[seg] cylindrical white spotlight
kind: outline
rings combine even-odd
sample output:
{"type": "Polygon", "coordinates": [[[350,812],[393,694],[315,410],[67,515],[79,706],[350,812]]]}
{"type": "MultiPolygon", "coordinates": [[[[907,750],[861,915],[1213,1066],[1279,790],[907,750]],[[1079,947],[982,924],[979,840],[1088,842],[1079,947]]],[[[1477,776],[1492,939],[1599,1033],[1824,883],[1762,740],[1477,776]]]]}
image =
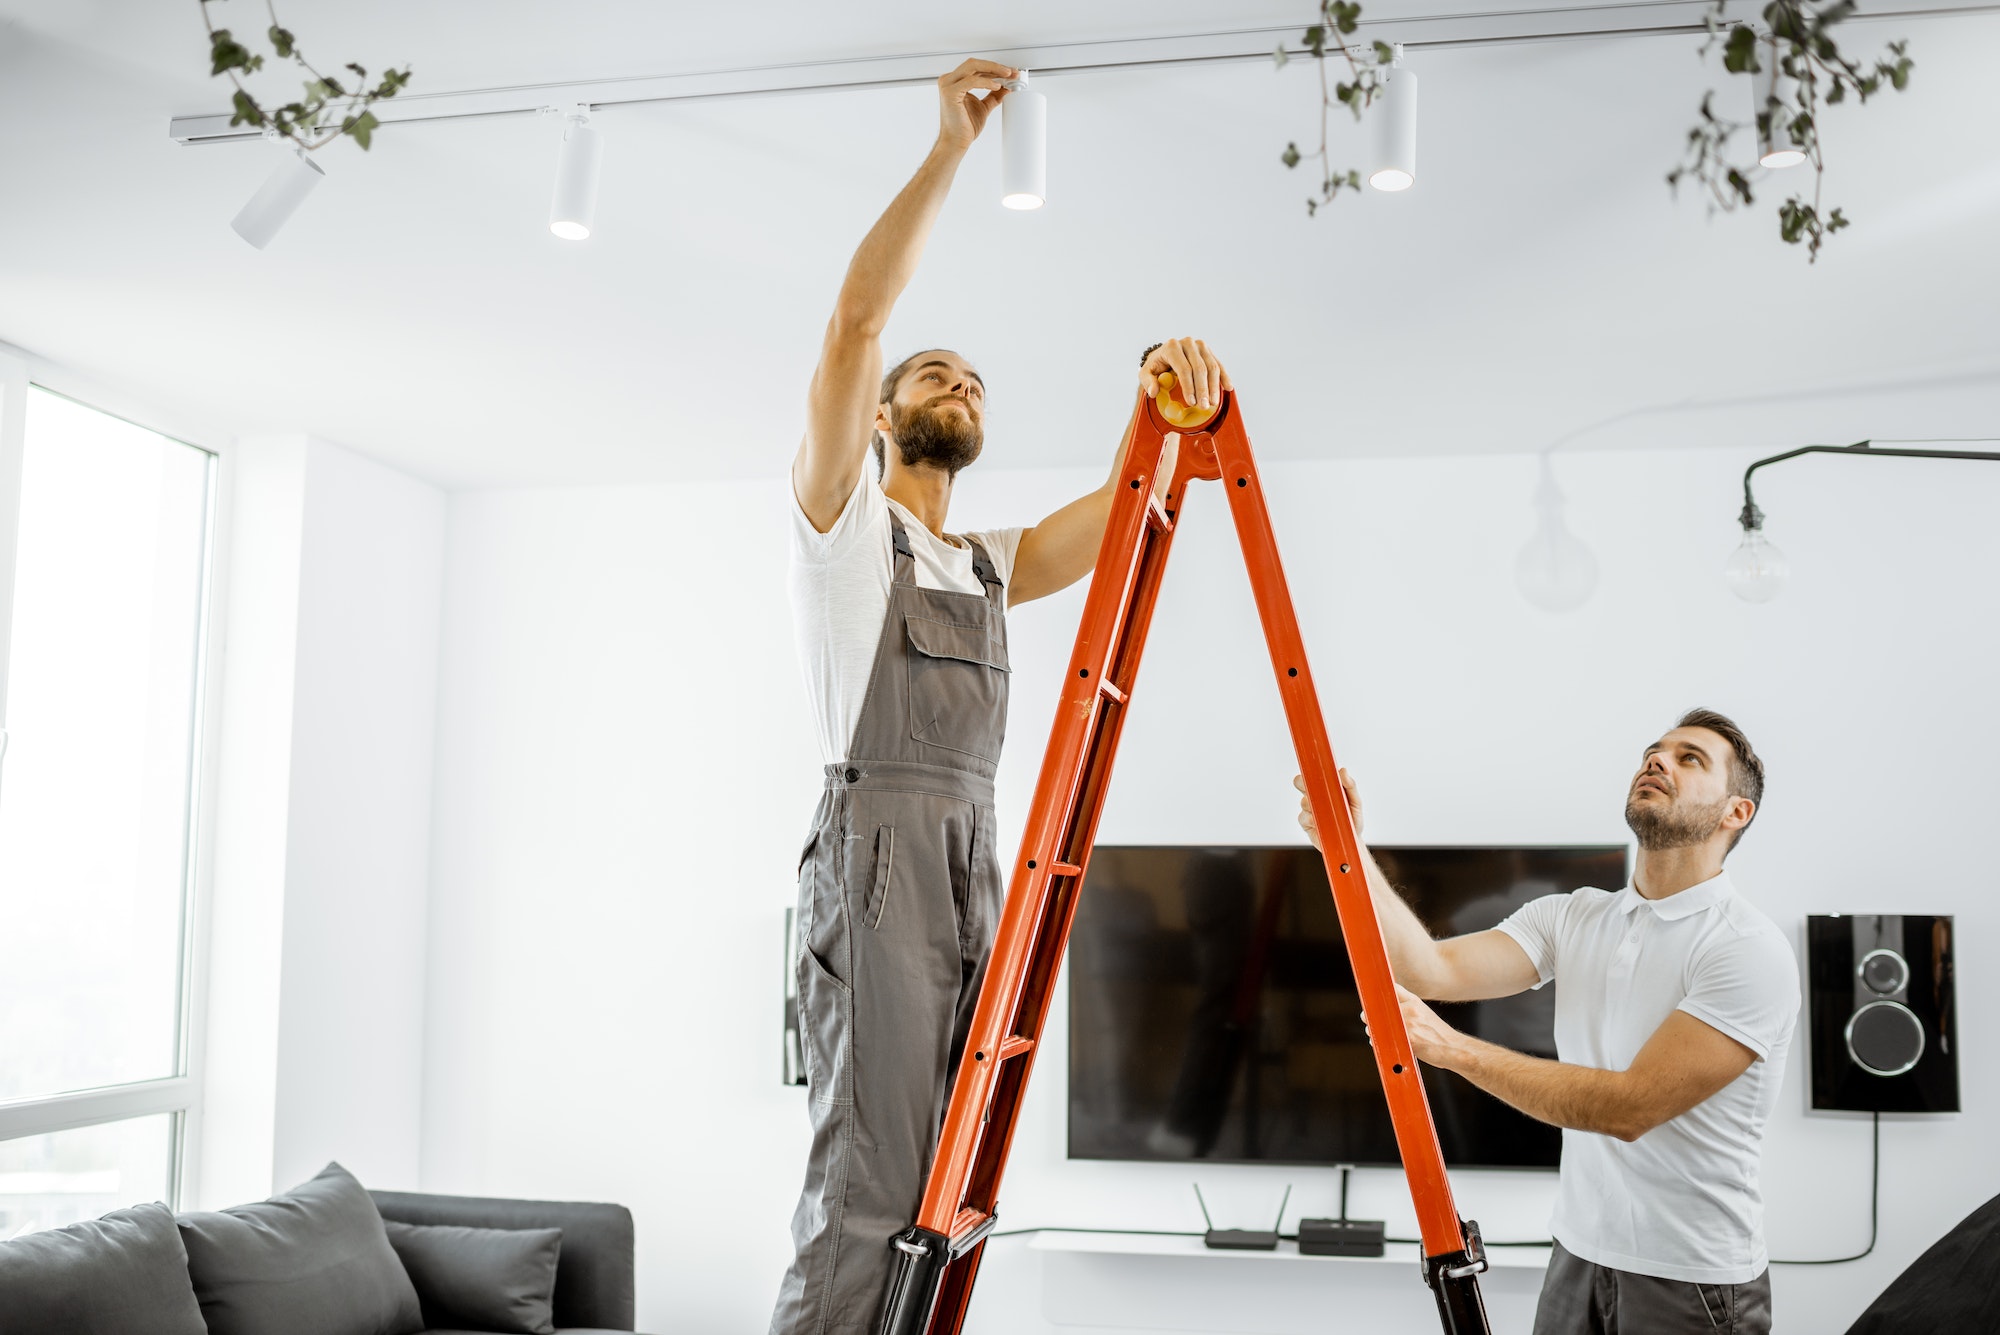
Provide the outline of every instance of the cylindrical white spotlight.
{"type": "Polygon", "coordinates": [[[589,125],[587,112],[577,111],[567,115],[548,227],[557,237],[567,240],[583,240],[591,236],[601,165],[601,134],[589,125]]]}
{"type": "Polygon", "coordinates": [[[1009,208],[1023,210],[1043,207],[1046,199],[1046,155],[1047,121],[1045,96],[1028,85],[1025,71],[1022,78],[1008,83],[1008,94],[1001,103],[1003,167],[1002,204],[1009,208]]]}
{"type": "Polygon", "coordinates": [[[324,177],[324,170],[301,149],[289,152],[232,221],[232,230],[258,250],[265,248],[324,177]]]}
{"type": "Polygon", "coordinates": [[[1415,74],[1398,62],[1382,71],[1384,86],[1372,111],[1376,122],[1372,161],[1367,182],[1377,190],[1394,192],[1412,188],[1416,178],[1417,117],[1418,88],[1415,74]]]}
{"type": "Polygon", "coordinates": [[[1771,113],[1768,121],[1752,121],[1758,125],[1759,162],[1767,168],[1782,169],[1797,165],[1805,160],[1807,154],[1793,142],[1790,132],[1792,116],[1798,100],[1798,81],[1783,74],[1778,65],[1776,47],[1760,54],[1760,70],[1753,80],[1754,96],[1753,117],[1762,117],[1768,109],[1771,113]]]}

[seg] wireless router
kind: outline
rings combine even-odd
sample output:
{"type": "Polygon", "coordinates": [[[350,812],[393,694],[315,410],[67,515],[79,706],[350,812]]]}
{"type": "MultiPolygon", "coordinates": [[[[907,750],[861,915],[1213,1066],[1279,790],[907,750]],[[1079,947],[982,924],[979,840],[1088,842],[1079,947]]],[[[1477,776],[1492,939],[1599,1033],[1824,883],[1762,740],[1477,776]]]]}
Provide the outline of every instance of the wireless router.
{"type": "Polygon", "coordinates": [[[1277,1219],[1270,1230],[1218,1229],[1214,1227],[1198,1184],[1193,1185],[1207,1228],[1204,1238],[1204,1245],[1212,1250],[1275,1251],[1279,1240],[1278,1227],[1281,1223],[1291,1188],[1288,1184],[1281,1202],[1277,1219]]]}

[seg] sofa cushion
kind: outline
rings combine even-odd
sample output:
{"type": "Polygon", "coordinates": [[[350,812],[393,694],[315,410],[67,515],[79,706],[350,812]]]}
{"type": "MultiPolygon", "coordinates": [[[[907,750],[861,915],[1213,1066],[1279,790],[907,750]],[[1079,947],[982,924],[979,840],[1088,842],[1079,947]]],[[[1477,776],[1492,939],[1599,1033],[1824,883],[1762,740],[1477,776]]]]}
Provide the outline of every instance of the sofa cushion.
{"type": "Polygon", "coordinates": [[[514,1335],[554,1335],[553,1298],[562,1230],[554,1228],[506,1229],[440,1225],[424,1226],[385,1221],[388,1237],[418,1293],[426,1323],[433,1327],[458,1327],[514,1335]]]}
{"type": "Polygon", "coordinates": [[[331,1164],[308,1183],[263,1202],[183,1215],[178,1219],[193,1287],[210,1335],[409,1335],[424,1327],[417,1294],[388,1240],[378,1210],[362,1186],[338,1164],[331,1164]]]}
{"type": "Polygon", "coordinates": [[[182,1242],[169,1207],[156,1203],[112,1211],[100,1218],[0,1241],[0,1327],[43,1335],[207,1335],[199,1305],[190,1284],[182,1242]]]}

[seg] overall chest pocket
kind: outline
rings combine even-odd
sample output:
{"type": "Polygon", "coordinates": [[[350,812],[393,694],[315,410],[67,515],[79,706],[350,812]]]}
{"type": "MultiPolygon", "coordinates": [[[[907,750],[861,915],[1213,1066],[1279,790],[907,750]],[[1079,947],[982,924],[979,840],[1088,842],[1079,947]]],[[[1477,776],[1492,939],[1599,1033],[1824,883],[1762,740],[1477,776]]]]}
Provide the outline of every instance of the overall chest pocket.
{"type": "Polygon", "coordinates": [[[912,740],[997,762],[1004,736],[1010,671],[1004,638],[990,633],[986,623],[964,624],[911,615],[905,622],[911,652],[906,656],[912,740]]]}

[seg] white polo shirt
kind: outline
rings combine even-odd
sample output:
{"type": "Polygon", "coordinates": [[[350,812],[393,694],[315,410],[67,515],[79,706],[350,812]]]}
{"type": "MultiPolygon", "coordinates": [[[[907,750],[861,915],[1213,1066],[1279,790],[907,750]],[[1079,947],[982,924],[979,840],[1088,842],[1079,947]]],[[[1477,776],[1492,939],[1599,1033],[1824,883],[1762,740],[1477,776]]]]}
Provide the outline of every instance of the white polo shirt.
{"type": "Polygon", "coordinates": [[[1552,1235],[1572,1254],[1596,1264],[1638,1274],[1698,1283],[1733,1284],[1751,1281],[1767,1268],[1759,1174],[1762,1131],[1778,1096],[1800,1006],[1798,967],[1791,943],[1767,916],[1736,893],[1727,872],[1660,901],[1647,900],[1629,886],[1615,893],[1591,888],[1537,898],[1498,925],[1526,951],[1539,973],[1538,987],[1557,979],[1555,1037],[1560,1061],[1599,1069],[1626,1070],[1647,1040],[1675,1009],[1686,1012],[1750,1048],[1758,1057],[1740,1077],[1700,1104],[1628,1144],[1609,1135],[1565,1129],[1552,1235]]]}

